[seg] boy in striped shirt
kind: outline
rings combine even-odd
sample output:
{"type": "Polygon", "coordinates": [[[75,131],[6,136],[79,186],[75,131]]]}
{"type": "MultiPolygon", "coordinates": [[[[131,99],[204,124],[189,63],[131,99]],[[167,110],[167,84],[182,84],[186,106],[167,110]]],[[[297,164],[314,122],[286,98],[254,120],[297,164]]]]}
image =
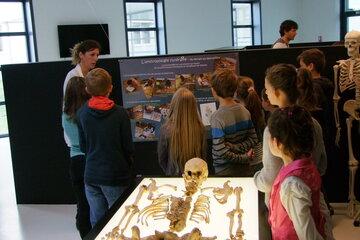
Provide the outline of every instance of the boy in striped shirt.
{"type": "Polygon", "coordinates": [[[219,103],[219,109],[212,114],[210,118],[212,133],[212,143],[213,141],[212,151],[213,163],[216,175],[223,176],[247,176],[250,174],[249,169],[249,161],[253,155],[253,148],[257,143],[258,141],[255,129],[251,120],[251,115],[246,108],[234,100],[234,94],[237,88],[238,82],[238,77],[232,70],[223,70],[214,73],[211,80],[212,82],[212,93],[214,97],[219,103]]]}

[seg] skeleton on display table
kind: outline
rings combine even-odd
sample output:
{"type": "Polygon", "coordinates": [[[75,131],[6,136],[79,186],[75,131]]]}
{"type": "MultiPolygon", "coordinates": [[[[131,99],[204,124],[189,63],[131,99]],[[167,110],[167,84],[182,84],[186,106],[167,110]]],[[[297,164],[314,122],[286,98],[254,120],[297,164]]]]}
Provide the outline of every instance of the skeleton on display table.
{"type": "MultiPolygon", "coordinates": [[[[116,226],[106,233],[102,240],[212,240],[217,239],[217,236],[205,237],[208,233],[206,230],[202,232],[198,227],[208,225],[211,220],[211,201],[212,197],[217,201],[216,204],[226,205],[230,196],[234,194],[235,206],[231,204],[231,210],[225,206],[221,207],[221,212],[224,211],[224,217],[229,218],[229,236],[228,240],[245,240],[245,234],[243,224],[244,209],[240,208],[243,190],[241,186],[232,187],[229,180],[225,181],[222,186],[209,186],[201,189],[203,183],[208,179],[208,169],[206,161],[199,158],[192,158],[185,163],[183,176],[184,188],[179,191],[182,195],[176,194],[178,189],[177,186],[166,184],[160,184],[155,179],[149,178],[150,183],[140,185],[135,200],[131,200],[129,204],[124,207],[125,212],[115,220],[116,226]],[[148,220],[150,218],[162,221],[166,219],[170,221],[167,230],[163,231],[154,230],[154,235],[145,230],[147,236],[141,237],[140,233],[142,226],[151,227],[157,226],[153,222],[149,225],[148,220]],[[131,237],[125,236],[125,230],[134,222],[133,218],[137,218],[136,225],[132,225],[131,230],[131,237]],[[166,186],[168,189],[162,192],[157,191],[166,186]],[[185,227],[195,225],[191,231],[185,227]],[[147,202],[151,201],[151,204],[143,204],[143,201],[147,202]],[[205,194],[206,190],[212,190],[212,192],[205,194]],[[232,231],[235,226],[235,232],[232,231]],[[145,194],[149,195],[146,198],[145,194]]],[[[216,215],[212,217],[220,217],[216,215]]]]}
{"type": "MultiPolygon", "coordinates": [[[[359,217],[360,212],[355,216],[356,206],[359,203],[356,199],[354,190],[355,186],[355,176],[359,163],[357,159],[355,158],[352,145],[355,135],[359,135],[359,132],[352,131],[353,120],[360,121],[360,54],[359,50],[360,42],[360,31],[351,31],[345,35],[345,46],[347,49],[348,54],[350,58],[345,60],[338,60],[339,64],[334,66],[334,75],[335,87],[333,99],[334,101],[334,116],[337,129],[336,136],[336,143],[339,147],[341,125],[340,124],[341,117],[339,117],[339,102],[341,99],[338,92],[340,90],[343,106],[343,111],[347,113],[342,117],[346,118],[346,122],[347,138],[349,159],[348,163],[350,172],[349,179],[349,198],[348,213],[351,217],[359,217]]],[[[355,141],[355,145],[360,142],[355,141]]]]}

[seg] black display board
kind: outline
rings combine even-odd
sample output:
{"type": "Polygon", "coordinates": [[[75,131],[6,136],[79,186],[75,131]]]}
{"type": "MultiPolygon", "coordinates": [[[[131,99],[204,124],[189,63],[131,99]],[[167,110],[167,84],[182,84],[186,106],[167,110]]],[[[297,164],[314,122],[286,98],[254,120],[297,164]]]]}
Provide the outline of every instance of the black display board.
{"type": "Polygon", "coordinates": [[[96,40],[100,44],[101,48],[100,55],[110,54],[109,32],[108,28],[108,24],[82,24],[78,25],[57,25],[58,33],[59,49],[61,58],[71,57],[70,49],[74,47],[75,44],[89,39],[96,40]]]}
{"type": "MultiPolygon", "coordinates": [[[[73,68],[68,60],[60,62],[51,62],[24,64],[2,65],[2,71],[7,113],[12,160],[17,202],[19,204],[28,204],[32,203],[41,204],[56,204],[75,203],[68,172],[69,166],[69,153],[63,138],[63,132],[61,124],[62,96],[63,82],[67,72],[73,68]]],[[[156,141],[142,144],[135,144],[136,151],[135,168],[138,173],[149,175],[154,174],[161,175],[161,168],[156,164],[156,141]]],[[[110,97],[118,104],[122,104],[121,88],[119,75],[118,59],[101,59],[97,65],[104,68],[112,75],[114,88],[110,97]]]]}
{"type": "MultiPolygon", "coordinates": [[[[260,93],[264,86],[265,70],[271,66],[280,63],[289,63],[299,67],[296,58],[301,52],[312,47],[301,47],[297,48],[275,49],[267,49],[245,50],[239,52],[240,71],[240,75],[248,76],[254,79],[257,92],[260,93]]],[[[343,147],[342,155],[338,149],[332,140],[328,145],[328,149],[327,153],[328,163],[327,171],[323,179],[323,184],[330,202],[347,202],[348,190],[348,177],[349,173],[348,166],[348,160],[346,156],[347,146],[346,141],[342,141],[339,145],[343,147]]],[[[333,82],[333,67],[338,59],[346,59],[348,58],[346,50],[343,46],[317,46],[317,48],[324,52],[327,63],[322,75],[327,77],[333,82]]],[[[328,127],[331,126],[330,132],[335,136],[334,120],[334,116],[328,116],[328,127]]],[[[359,188],[356,189],[358,197],[360,196],[359,188]]],[[[358,170],[357,176],[360,175],[358,170]]],[[[338,111],[342,111],[340,107],[338,111]]]]}
{"type": "MultiPolygon", "coordinates": [[[[2,71],[7,113],[17,201],[19,204],[40,203],[52,204],[57,203],[62,204],[75,202],[68,175],[68,168],[69,164],[67,148],[63,139],[63,132],[61,126],[61,109],[62,85],[67,72],[72,68],[69,61],[53,62],[24,64],[2,65],[2,71]]],[[[296,56],[302,51],[311,47],[304,48],[274,49],[243,50],[239,51],[239,71],[241,75],[246,75],[253,78],[258,92],[263,88],[265,71],[267,67],[277,63],[291,63],[296,64],[296,56]]],[[[330,202],[346,202],[348,193],[348,174],[347,159],[340,159],[336,152],[328,157],[328,170],[325,180],[325,184],[330,202]]],[[[147,175],[163,175],[157,162],[156,147],[156,141],[135,143],[136,154],[135,159],[135,169],[138,174],[147,175]]],[[[98,66],[106,69],[113,77],[114,89],[111,98],[121,105],[122,100],[119,63],[119,58],[99,59],[98,66]]],[[[323,74],[332,80],[333,72],[332,67],[338,59],[347,59],[346,48],[339,46],[334,47],[317,47],[325,53],[328,64],[323,74]]],[[[211,163],[210,150],[211,146],[209,143],[208,159],[211,163]]]]}

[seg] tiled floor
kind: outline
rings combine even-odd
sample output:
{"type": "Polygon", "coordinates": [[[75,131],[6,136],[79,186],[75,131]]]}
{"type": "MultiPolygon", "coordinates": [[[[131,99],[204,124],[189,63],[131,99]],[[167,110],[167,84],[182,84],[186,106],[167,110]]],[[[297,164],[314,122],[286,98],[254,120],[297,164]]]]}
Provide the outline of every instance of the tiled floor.
{"type": "MultiPolygon", "coordinates": [[[[8,138],[0,138],[0,240],[64,240],[76,240],[80,239],[75,228],[74,220],[75,210],[75,205],[16,205],[15,194],[12,171],[10,148],[8,138]]],[[[335,210],[335,215],[333,216],[334,230],[334,235],[337,240],[360,240],[360,227],[352,227],[353,220],[346,216],[346,204],[334,204],[335,210]]]]}

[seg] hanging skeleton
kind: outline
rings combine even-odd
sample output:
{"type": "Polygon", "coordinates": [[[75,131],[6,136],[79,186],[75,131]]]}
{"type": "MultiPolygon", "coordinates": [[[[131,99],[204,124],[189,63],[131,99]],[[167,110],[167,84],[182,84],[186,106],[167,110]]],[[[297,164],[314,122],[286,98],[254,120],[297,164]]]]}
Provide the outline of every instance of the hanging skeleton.
{"type": "Polygon", "coordinates": [[[359,162],[355,158],[353,153],[351,131],[352,124],[353,120],[360,121],[360,55],[359,51],[360,41],[360,32],[356,31],[351,31],[345,35],[345,46],[347,49],[348,54],[350,58],[346,60],[338,60],[339,64],[334,66],[334,78],[335,86],[333,99],[334,101],[334,116],[337,129],[336,136],[336,143],[339,147],[340,133],[340,122],[338,108],[340,97],[338,93],[338,88],[342,94],[346,90],[355,88],[355,99],[347,100],[344,104],[343,110],[349,114],[346,120],[349,157],[349,161],[348,161],[350,173],[349,180],[349,200],[348,213],[350,216],[354,216],[357,202],[354,192],[355,176],[359,162]]]}

